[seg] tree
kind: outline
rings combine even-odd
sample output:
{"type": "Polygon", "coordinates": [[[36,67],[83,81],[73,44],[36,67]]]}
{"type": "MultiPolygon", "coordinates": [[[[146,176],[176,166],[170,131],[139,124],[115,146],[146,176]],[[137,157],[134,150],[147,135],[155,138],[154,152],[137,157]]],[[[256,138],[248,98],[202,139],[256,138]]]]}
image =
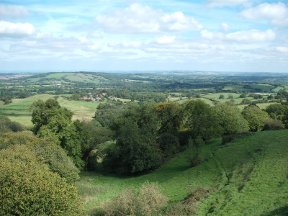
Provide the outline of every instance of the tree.
{"type": "Polygon", "coordinates": [[[147,105],[140,106],[133,106],[128,109],[119,120],[116,127],[116,143],[115,147],[110,150],[105,158],[105,164],[111,168],[113,167],[118,172],[124,174],[136,174],[146,172],[154,169],[160,166],[162,161],[162,154],[156,141],[157,137],[157,132],[159,128],[159,122],[156,114],[151,106],[147,105]]]}
{"type": "Polygon", "coordinates": [[[265,110],[269,115],[272,119],[279,120],[283,121],[283,119],[285,115],[285,114],[288,110],[288,106],[283,104],[270,104],[265,110]]]}
{"type": "Polygon", "coordinates": [[[125,105],[121,101],[117,101],[115,102],[103,103],[99,104],[95,113],[94,119],[103,127],[113,127],[113,125],[118,118],[125,109],[125,105]]]}
{"type": "Polygon", "coordinates": [[[0,215],[77,215],[81,214],[81,206],[76,187],[67,183],[65,179],[60,177],[57,173],[51,172],[46,164],[39,163],[36,155],[23,145],[13,145],[12,147],[0,151],[0,207],[0,215]]]}
{"type": "Polygon", "coordinates": [[[261,130],[262,130],[265,124],[265,122],[269,120],[270,119],[268,113],[262,110],[256,105],[250,105],[246,107],[243,109],[242,114],[244,117],[248,122],[250,130],[254,132],[261,130]]]}
{"type": "Polygon", "coordinates": [[[161,103],[156,105],[156,112],[160,120],[161,124],[159,131],[159,135],[160,134],[164,133],[177,134],[178,131],[180,127],[182,119],[181,109],[179,104],[173,103],[161,103]]]}
{"type": "Polygon", "coordinates": [[[67,109],[66,108],[62,108],[57,101],[58,100],[52,99],[48,99],[46,102],[39,100],[33,103],[31,107],[32,111],[32,122],[34,126],[32,131],[36,134],[38,134],[41,127],[47,125],[50,127],[48,128],[52,130],[56,133],[60,131],[68,124],[71,122],[72,117],[73,113],[67,109]]]}
{"type": "Polygon", "coordinates": [[[81,158],[81,144],[78,138],[75,126],[72,121],[72,112],[66,109],[61,107],[58,102],[54,99],[49,99],[45,102],[40,100],[33,103],[32,108],[32,121],[34,125],[33,132],[40,137],[50,137],[51,139],[58,140],[62,148],[66,150],[67,154],[72,158],[76,166],[80,168],[82,167],[84,163],[81,158]]]}
{"type": "Polygon", "coordinates": [[[216,105],[213,109],[216,115],[221,128],[224,135],[235,134],[240,132],[244,132],[249,130],[248,122],[247,122],[241,114],[241,112],[235,105],[228,103],[221,103],[216,105]]]}
{"type": "Polygon", "coordinates": [[[190,101],[184,105],[183,116],[184,114],[183,121],[183,125],[186,130],[188,130],[193,139],[200,137],[206,141],[213,137],[218,136],[220,133],[220,128],[215,114],[210,106],[204,102],[200,100],[194,100],[190,101]]]}
{"type": "Polygon", "coordinates": [[[99,126],[98,122],[94,120],[87,122],[81,122],[77,120],[77,121],[73,122],[76,128],[78,139],[80,140],[82,151],[82,159],[85,163],[85,168],[87,169],[92,166],[90,166],[89,161],[92,151],[96,149],[98,145],[107,141],[115,139],[114,138],[114,134],[112,130],[111,129],[99,126]]]}
{"type": "Polygon", "coordinates": [[[178,152],[179,152],[180,146],[179,140],[178,137],[172,134],[168,133],[164,133],[160,135],[157,141],[165,157],[169,157],[173,155],[178,152]]]}

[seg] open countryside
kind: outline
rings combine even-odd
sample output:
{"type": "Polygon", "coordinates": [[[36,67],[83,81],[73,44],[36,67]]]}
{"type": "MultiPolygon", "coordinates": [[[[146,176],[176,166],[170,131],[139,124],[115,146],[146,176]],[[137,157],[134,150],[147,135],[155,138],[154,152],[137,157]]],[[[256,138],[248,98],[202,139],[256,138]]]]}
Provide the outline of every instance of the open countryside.
{"type": "Polygon", "coordinates": [[[288,216],[288,19],[288,2],[284,0],[161,0],[73,1],[5,0],[0,2],[0,216],[177,216],[288,216]]]}

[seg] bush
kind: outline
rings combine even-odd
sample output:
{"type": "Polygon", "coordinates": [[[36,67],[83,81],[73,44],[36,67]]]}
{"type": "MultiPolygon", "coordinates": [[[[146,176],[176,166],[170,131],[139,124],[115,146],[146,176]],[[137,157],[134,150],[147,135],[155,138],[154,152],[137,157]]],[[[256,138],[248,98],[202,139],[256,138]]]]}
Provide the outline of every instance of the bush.
{"type": "Polygon", "coordinates": [[[38,138],[30,132],[26,131],[25,132],[13,133],[9,133],[5,134],[0,137],[0,149],[6,149],[15,145],[25,145],[29,150],[35,154],[35,159],[37,159],[39,163],[44,163],[48,165],[51,171],[58,173],[60,176],[65,178],[69,182],[74,182],[79,178],[79,174],[78,176],[79,170],[75,166],[72,161],[67,155],[65,151],[58,145],[51,142],[47,140],[38,138]]]}
{"type": "Polygon", "coordinates": [[[259,108],[258,106],[254,105],[250,105],[246,107],[245,107],[242,112],[243,117],[247,120],[249,125],[250,131],[255,132],[256,132],[263,129],[265,122],[267,122],[270,118],[267,112],[264,111],[259,108]]]}
{"type": "Polygon", "coordinates": [[[146,216],[155,215],[163,207],[167,204],[167,200],[165,196],[161,193],[159,188],[157,184],[149,183],[145,183],[140,187],[139,191],[131,190],[132,189],[127,190],[122,193],[117,197],[111,201],[106,204],[104,209],[105,215],[114,216],[124,215],[139,216],[146,216]]]}
{"type": "Polygon", "coordinates": [[[10,132],[14,132],[23,131],[24,129],[24,127],[20,124],[16,122],[11,121],[11,120],[6,117],[0,117],[0,133],[10,132]]]}
{"type": "Polygon", "coordinates": [[[56,173],[51,172],[46,164],[39,163],[36,155],[25,146],[17,145],[0,151],[0,205],[0,215],[79,215],[81,212],[81,206],[76,188],[68,183],[56,173]]]}
{"type": "Polygon", "coordinates": [[[267,121],[264,125],[263,130],[277,130],[284,129],[284,124],[279,120],[277,120],[271,119],[267,121]]]}
{"type": "Polygon", "coordinates": [[[163,212],[165,216],[176,216],[174,215],[188,216],[192,215],[197,214],[197,206],[200,201],[208,196],[211,191],[206,189],[200,188],[198,188],[187,196],[183,201],[170,205],[165,209],[164,210],[163,212]]]}

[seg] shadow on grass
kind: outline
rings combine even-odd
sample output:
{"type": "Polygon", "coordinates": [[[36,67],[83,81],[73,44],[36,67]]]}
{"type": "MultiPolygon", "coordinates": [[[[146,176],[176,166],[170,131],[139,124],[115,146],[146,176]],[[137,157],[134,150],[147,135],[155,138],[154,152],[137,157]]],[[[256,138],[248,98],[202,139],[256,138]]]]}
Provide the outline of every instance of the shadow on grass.
{"type": "Polygon", "coordinates": [[[288,214],[288,206],[283,206],[285,207],[281,207],[274,210],[265,214],[264,214],[260,216],[287,216],[288,214]]]}
{"type": "Polygon", "coordinates": [[[13,113],[8,113],[6,114],[0,113],[0,116],[6,116],[11,117],[9,116],[16,117],[25,116],[26,117],[30,117],[30,115],[28,114],[23,114],[17,113],[19,114],[13,113]]]}

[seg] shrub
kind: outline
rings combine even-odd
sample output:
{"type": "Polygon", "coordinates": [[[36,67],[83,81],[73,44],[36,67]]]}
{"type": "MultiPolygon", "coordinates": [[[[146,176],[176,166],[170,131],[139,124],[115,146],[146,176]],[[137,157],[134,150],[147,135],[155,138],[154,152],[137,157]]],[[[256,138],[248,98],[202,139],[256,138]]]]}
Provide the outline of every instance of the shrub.
{"type": "Polygon", "coordinates": [[[22,125],[16,122],[11,121],[11,120],[6,117],[0,117],[0,133],[10,132],[12,131],[14,132],[23,131],[24,129],[22,125]]]}
{"type": "Polygon", "coordinates": [[[277,130],[284,129],[284,124],[279,120],[277,120],[271,119],[267,121],[264,125],[263,130],[277,130]]]}
{"type": "Polygon", "coordinates": [[[170,205],[163,211],[164,215],[169,216],[179,215],[184,216],[188,216],[196,214],[197,209],[197,205],[199,202],[200,201],[208,196],[211,191],[206,189],[200,188],[198,188],[187,196],[183,201],[170,205]]]}
{"type": "Polygon", "coordinates": [[[141,216],[147,216],[154,215],[163,207],[167,204],[167,200],[165,196],[161,193],[159,188],[157,184],[151,183],[145,183],[140,187],[139,191],[132,190],[130,189],[123,192],[117,197],[105,205],[105,215],[114,216],[122,215],[141,216]]]}
{"type": "Polygon", "coordinates": [[[81,211],[81,206],[76,188],[72,185],[68,184],[64,178],[62,178],[56,173],[51,172],[46,164],[42,164],[38,162],[36,155],[25,146],[17,145],[0,151],[0,205],[0,215],[79,215],[81,211]]]}
{"type": "Polygon", "coordinates": [[[259,108],[258,106],[254,105],[250,105],[246,107],[245,107],[242,112],[243,116],[248,122],[250,130],[250,131],[255,132],[256,132],[263,129],[265,122],[269,120],[270,118],[267,112],[264,111],[259,108]]]}
{"type": "Polygon", "coordinates": [[[39,163],[44,163],[48,165],[51,171],[58,173],[62,177],[66,178],[67,182],[73,182],[80,178],[78,174],[79,170],[75,166],[72,161],[67,155],[66,153],[59,145],[55,144],[48,140],[38,138],[28,131],[23,132],[15,133],[9,133],[5,134],[0,137],[0,149],[6,149],[15,145],[25,145],[29,150],[35,154],[35,159],[37,159],[39,163]]]}

